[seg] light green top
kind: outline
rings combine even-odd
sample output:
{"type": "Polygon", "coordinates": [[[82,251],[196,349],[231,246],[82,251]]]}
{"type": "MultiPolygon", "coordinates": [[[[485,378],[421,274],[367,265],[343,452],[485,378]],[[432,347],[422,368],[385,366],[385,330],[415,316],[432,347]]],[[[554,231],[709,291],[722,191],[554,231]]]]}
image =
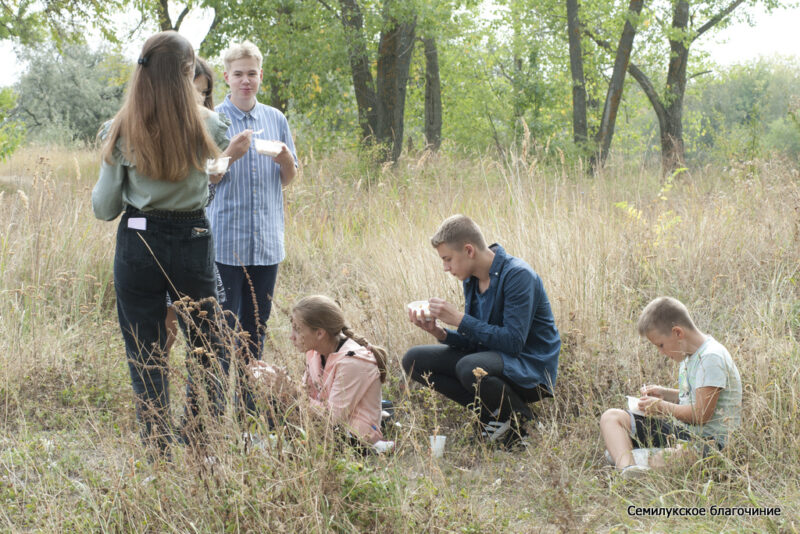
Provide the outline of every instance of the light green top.
{"type": "MultiPolygon", "coordinates": [[[[125,158],[122,153],[122,139],[118,139],[112,154],[114,161],[111,165],[103,159],[98,181],[92,192],[92,205],[95,216],[102,220],[114,220],[128,204],[142,211],[156,210],[175,211],[195,211],[205,208],[208,201],[208,176],[205,170],[192,169],[185,179],[174,182],[153,179],[137,172],[136,165],[125,158]]],[[[229,141],[226,134],[230,122],[227,118],[207,109],[206,125],[213,139],[221,150],[227,148],[229,141]]],[[[110,121],[106,126],[105,131],[109,131],[110,121]]]]}
{"type": "Polygon", "coordinates": [[[725,445],[730,433],[741,424],[742,400],[742,387],[739,372],[727,349],[709,335],[705,342],[696,352],[681,362],[679,373],[679,404],[684,405],[694,405],[696,401],[696,389],[703,387],[716,387],[721,388],[713,415],[705,425],[684,425],[692,432],[701,436],[714,438],[718,443],[725,445]]]}

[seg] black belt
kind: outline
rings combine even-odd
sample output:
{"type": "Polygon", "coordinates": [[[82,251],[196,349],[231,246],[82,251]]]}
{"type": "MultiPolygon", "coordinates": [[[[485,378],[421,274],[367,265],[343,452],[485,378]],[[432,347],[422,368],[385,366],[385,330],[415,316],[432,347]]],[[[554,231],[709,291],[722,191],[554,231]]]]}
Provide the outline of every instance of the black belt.
{"type": "Polygon", "coordinates": [[[126,208],[126,213],[130,216],[143,216],[149,218],[154,218],[168,220],[181,220],[200,219],[205,218],[205,212],[203,209],[191,211],[148,210],[144,211],[129,205],[126,208]]]}

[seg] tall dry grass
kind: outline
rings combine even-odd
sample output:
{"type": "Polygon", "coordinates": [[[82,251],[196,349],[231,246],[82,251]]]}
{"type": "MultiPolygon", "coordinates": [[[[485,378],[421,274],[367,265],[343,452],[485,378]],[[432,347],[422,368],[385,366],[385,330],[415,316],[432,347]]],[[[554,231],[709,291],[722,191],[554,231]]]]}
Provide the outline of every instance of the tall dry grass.
{"type": "MultiPolygon", "coordinates": [[[[326,427],[310,421],[302,400],[295,409],[305,435],[279,433],[276,446],[254,448],[240,438],[244,429],[265,436],[262,420],[245,427],[226,416],[215,430],[213,467],[176,446],[173,463],[148,465],[136,434],[132,398],[114,304],[112,271],[115,225],[94,220],[88,198],[97,173],[98,155],[25,149],[0,168],[0,529],[13,531],[42,531],[511,532],[642,530],[665,531],[798,531],[800,367],[800,184],[797,171],[783,161],[766,161],[745,167],[705,168],[662,180],[657,170],[616,160],[595,180],[562,163],[543,165],[532,156],[511,154],[504,160],[450,155],[405,157],[396,168],[373,169],[346,153],[304,162],[303,175],[286,191],[287,257],[280,270],[266,358],[300,377],[303,359],[289,345],[286,310],[297,297],[323,292],[340,300],[355,329],[390,349],[392,374],[383,394],[397,403],[399,427],[389,429],[399,448],[391,456],[362,458],[338,444],[326,427]],[[404,304],[435,295],[464,303],[458,283],[443,271],[427,240],[442,219],[455,212],[467,213],[481,224],[487,237],[529,262],[544,280],[563,340],[556,397],[534,407],[539,419],[526,450],[512,453],[485,449],[470,443],[465,412],[421,388],[407,387],[398,362],[410,345],[431,342],[406,321],[404,304]],[[617,406],[644,381],[675,385],[678,370],[635,336],[634,321],[645,302],[664,293],[685,301],[700,327],[728,346],[745,385],[744,425],[722,457],[667,469],[640,482],[624,484],[603,466],[597,421],[604,408],[617,406]],[[781,517],[653,518],[628,516],[627,506],[780,506],[781,517]],[[427,436],[436,429],[449,435],[445,459],[433,462],[426,453],[427,436]]],[[[177,348],[172,353],[174,413],[181,409],[183,357],[177,348]]]]}

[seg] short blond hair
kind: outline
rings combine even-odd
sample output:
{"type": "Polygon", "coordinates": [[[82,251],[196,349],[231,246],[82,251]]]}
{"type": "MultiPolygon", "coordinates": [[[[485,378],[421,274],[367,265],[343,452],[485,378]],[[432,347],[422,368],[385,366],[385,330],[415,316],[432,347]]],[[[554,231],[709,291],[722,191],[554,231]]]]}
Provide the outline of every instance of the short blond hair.
{"type": "Polygon", "coordinates": [[[431,238],[431,245],[436,248],[443,243],[455,249],[461,249],[468,243],[474,245],[478,250],[482,251],[487,249],[486,242],[480,227],[471,219],[464,215],[456,214],[443,221],[435,233],[431,238]]]}
{"type": "Polygon", "coordinates": [[[229,48],[225,50],[222,56],[223,63],[226,71],[230,69],[231,63],[237,60],[247,58],[252,58],[256,59],[260,69],[263,61],[263,55],[255,44],[247,40],[241,43],[233,43],[229,48]]]}
{"type": "Polygon", "coordinates": [[[663,296],[654,299],[646,305],[640,315],[637,325],[639,335],[643,337],[654,330],[665,335],[670,333],[673,327],[678,326],[685,328],[692,331],[698,331],[685,305],[676,299],[671,297],[663,296]]]}

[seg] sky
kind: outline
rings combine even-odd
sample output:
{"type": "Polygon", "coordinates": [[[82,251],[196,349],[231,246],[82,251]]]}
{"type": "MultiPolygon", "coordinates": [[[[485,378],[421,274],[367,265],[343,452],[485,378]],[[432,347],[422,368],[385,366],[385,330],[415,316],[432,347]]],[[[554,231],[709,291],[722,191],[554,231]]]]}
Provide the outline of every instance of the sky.
{"type": "MultiPolygon", "coordinates": [[[[741,23],[715,35],[711,38],[701,38],[700,45],[711,53],[711,59],[722,66],[746,62],[761,57],[772,57],[777,55],[800,58],[800,39],[797,34],[800,23],[800,8],[778,10],[770,14],[756,12],[753,17],[754,27],[741,23]]],[[[12,43],[0,41],[0,87],[12,85],[24,71],[24,66],[17,61],[12,43]]],[[[195,11],[184,21],[181,32],[197,47],[207,31],[210,20],[208,14],[195,11]]],[[[140,42],[132,43],[126,52],[134,60],[144,40],[142,37],[140,42]]]]}

